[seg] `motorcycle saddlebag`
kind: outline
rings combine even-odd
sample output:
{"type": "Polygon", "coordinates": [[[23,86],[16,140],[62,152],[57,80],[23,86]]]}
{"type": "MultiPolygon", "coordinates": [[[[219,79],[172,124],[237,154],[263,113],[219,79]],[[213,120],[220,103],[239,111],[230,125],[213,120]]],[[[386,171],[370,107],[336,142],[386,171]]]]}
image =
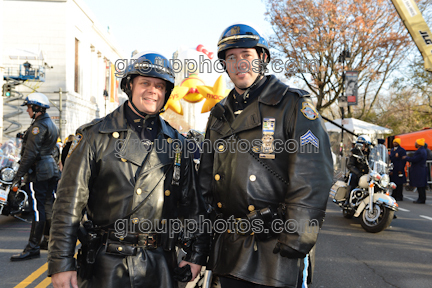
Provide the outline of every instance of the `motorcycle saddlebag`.
{"type": "Polygon", "coordinates": [[[330,195],[334,200],[339,201],[345,200],[347,188],[347,184],[343,181],[338,181],[331,187],[330,194],[330,195]]]}

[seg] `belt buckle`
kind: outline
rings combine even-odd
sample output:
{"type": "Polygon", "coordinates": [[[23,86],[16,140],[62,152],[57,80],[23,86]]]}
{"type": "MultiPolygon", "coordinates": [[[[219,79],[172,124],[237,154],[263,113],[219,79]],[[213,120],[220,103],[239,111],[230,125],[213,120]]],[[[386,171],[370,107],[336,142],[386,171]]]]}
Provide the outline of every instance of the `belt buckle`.
{"type": "Polygon", "coordinates": [[[157,235],[153,234],[141,234],[138,241],[138,246],[140,246],[144,248],[145,249],[156,249],[157,247],[157,235]]]}
{"type": "Polygon", "coordinates": [[[147,237],[147,242],[146,240],[147,244],[146,242],[148,248],[152,249],[156,249],[157,247],[157,239],[154,234],[149,234],[147,237]]]}
{"type": "Polygon", "coordinates": [[[253,235],[254,233],[249,231],[247,232],[241,232],[239,228],[242,221],[249,221],[245,218],[235,218],[236,222],[235,221],[236,227],[234,228],[236,228],[234,232],[239,235],[242,236],[246,236],[253,235]]]}

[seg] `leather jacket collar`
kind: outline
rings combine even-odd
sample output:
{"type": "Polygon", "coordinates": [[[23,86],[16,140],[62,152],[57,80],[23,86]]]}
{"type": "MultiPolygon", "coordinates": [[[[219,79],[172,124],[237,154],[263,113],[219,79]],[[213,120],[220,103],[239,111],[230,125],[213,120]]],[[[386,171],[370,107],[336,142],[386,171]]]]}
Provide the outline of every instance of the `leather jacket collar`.
{"type": "MultiPolygon", "coordinates": [[[[99,133],[110,133],[124,131],[128,131],[128,125],[124,109],[124,105],[128,102],[126,102],[120,106],[115,110],[104,118],[100,130],[99,128],[99,133]]],[[[175,138],[175,136],[172,129],[168,129],[168,127],[164,120],[159,116],[160,126],[161,132],[168,137],[175,138]]]]}
{"type": "MultiPolygon", "coordinates": [[[[261,125],[261,115],[259,107],[259,103],[275,106],[279,104],[289,88],[288,86],[284,84],[273,75],[270,75],[266,85],[263,89],[257,101],[254,101],[247,106],[240,115],[234,118],[233,105],[233,94],[234,88],[226,98],[221,101],[221,104],[226,108],[225,116],[231,125],[232,129],[235,134],[261,125]]],[[[229,124],[224,121],[218,119],[213,124],[210,129],[222,134],[222,139],[231,135],[231,130],[229,124]]]]}

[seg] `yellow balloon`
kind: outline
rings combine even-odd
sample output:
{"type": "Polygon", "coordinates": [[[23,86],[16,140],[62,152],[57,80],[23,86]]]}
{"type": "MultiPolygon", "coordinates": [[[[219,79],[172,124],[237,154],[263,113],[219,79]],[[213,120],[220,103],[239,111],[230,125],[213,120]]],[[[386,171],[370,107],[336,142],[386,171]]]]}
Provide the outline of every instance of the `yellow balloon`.
{"type": "Polygon", "coordinates": [[[183,99],[191,103],[196,103],[202,101],[204,98],[202,94],[197,90],[197,86],[201,85],[205,85],[205,84],[196,74],[192,74],[192,75],[185,79],[183,81],[180,86],[183,87],[188,87],[189,89],[188,93],[186,95],[183,99]]]}
{"type": "Polygon", "coordinates": [[[214,105],[219,102],[223,99],[228,95],[230,90],[225,89],[225,83],[223,80],[222,74],[215,82],[214,86],[213,87],[209,86],[197,86],[197,88],[202,95],[207,99],[204,103],[202,108],[201,113],[204,113],[209,112],[214,105]]]}
{"type": "Polygon", "coordinates": [[[183,115],[183,112],[180,100],[188,93],[189,89],[188,87],[183,87],[175,86],[165,106],[165,110],[170,109],[177,113],[178,114],[183,115]]]}

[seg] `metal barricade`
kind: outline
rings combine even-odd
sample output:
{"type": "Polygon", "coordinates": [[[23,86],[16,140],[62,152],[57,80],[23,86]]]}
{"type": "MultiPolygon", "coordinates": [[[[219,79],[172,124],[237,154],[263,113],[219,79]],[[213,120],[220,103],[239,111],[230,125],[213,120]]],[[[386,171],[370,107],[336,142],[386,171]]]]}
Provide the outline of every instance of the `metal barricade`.
{"type": "Polygon", "coordinates": [[[426,162],[428,174],[427,175],[428,179],[427,177],[427,182],[428,184],[432,184],[432,160],[427,160],[426,162]]]}

